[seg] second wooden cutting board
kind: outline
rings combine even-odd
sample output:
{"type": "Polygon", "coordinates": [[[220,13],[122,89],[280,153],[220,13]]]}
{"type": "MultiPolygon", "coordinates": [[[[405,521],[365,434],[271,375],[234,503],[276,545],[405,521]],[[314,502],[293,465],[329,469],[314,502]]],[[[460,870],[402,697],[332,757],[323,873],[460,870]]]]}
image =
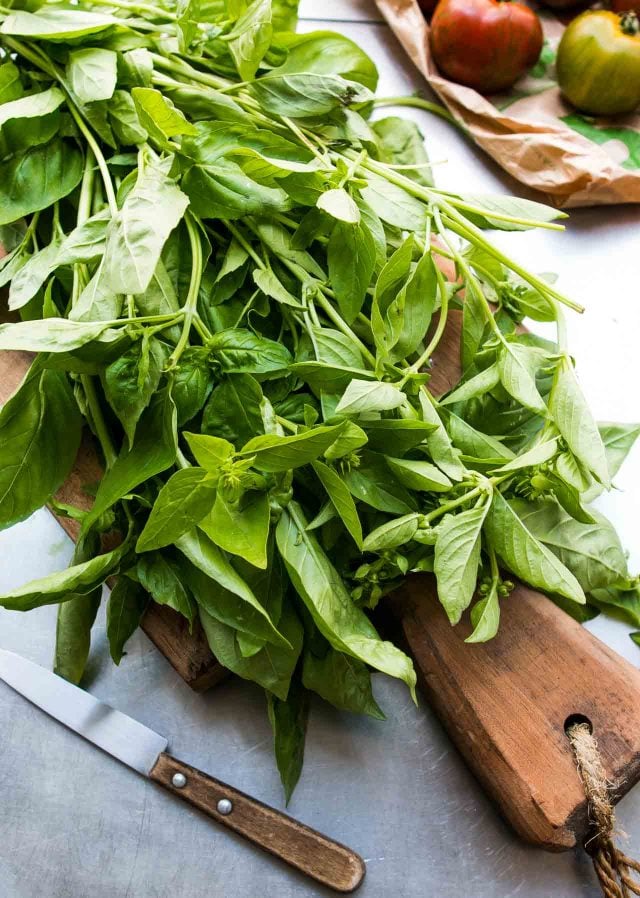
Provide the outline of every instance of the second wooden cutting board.
{"type": "MultiPolygon", "coordinates": [[[[479,646],[464,645],[465,625],[453,630],[437,601],[432,577],[424,575],[411,578],[389,603],[400,636],[414,660],[423,691],[436,710],[464,758],[514,829],[526,840],[550,850],[565,850],[584,840],[590,828],[587,803],[565,731],[565,723],[577,715],[592,722],[616,801],[640,779],[640,672],[602,644],[542,595],[520,585],[504,603],[500,633],[493,641],[479,646]]],[[[175,611],[153,604],[143,620],[143,629],[190,686],[199,692],[212,686],[228,674],[211,654],[202,631],[195,627],[193,635],[175,611]]],[[[460,319],[453,314],[436,356],[431,387],[437,395],[445,392],[459,380],[460,319]]],[[[85,508],[92,502],[82,487],[100,477],[100,463],[90,440],[84,441],[73,473],[58,495],[59,500],[85,508]]],[[[14,392],[32,360],[27,353],[0,353],[0,403],[14,392]]],[[[77,523],[62,517],[59,522],[75,539],[77,523]]]]}

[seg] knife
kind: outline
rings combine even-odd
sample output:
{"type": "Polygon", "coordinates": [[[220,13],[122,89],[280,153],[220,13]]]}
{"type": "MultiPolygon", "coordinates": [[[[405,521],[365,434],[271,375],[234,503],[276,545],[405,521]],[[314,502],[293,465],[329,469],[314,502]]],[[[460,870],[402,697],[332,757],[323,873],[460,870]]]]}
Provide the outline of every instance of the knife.
{"type": "Polygon", "coordinates": [[[202,811],[214,820],[241,835],[318,882],[339,892],[352,892],[362,883],[366,870],[363,859],[355,852],[284,814],[209,776],[166,753],[167,739],[40,666],[16,654],[0,649],[0,678],[35,705],[92,743],[202,811]]]}

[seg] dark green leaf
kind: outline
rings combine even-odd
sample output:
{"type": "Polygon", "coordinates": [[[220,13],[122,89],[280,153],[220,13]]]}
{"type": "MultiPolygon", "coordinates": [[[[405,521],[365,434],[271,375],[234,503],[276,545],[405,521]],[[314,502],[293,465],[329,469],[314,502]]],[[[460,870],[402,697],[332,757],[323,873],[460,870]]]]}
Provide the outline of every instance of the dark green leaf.
{"type": "Polygon", "coordinates": [[[122,574],[117,581],[110,595],[107,607],[107,634],[111,656],[115,664],[120,664],[124,654],[124,647],[128,640],[137,629],[148,605],[149,597],[139,584],[122,574]]]}
{"type": "Polygon", "coordinates": [[[286,702],[267,691],[268,711],[274,737],[274,749],[277,764],[284,790],[286,802],[288,803],[299,779],[303,765],[305,740],[309,707],[309,697],[305,688],[297,681],[293,679],[286,702]]]}

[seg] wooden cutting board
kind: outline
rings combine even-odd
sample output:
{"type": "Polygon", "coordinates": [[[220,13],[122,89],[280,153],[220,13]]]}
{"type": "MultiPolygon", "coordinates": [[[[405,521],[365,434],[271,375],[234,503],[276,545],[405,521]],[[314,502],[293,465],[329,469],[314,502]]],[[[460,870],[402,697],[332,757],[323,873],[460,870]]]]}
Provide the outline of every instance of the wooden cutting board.
{"type": "MultiPolygon", "coordinates": [[[[503,604],[500,634],[486,645],[465,645],[463,640],[468,631],[468,620],[453,630],[438,602],[430,574],[411,577],[388,603],[394,628],[415,662],[421,687],[473,772],[517,832],[526,840],[549,850],[565,850],[584,840],[589,830],[588,807],[565,730],[566,720],[578,715],[591,720],[616,801],[640,779],[640,673],[539,593],[520,584],[503,604]]],[[[188,684],[200,692],[218,683],[228,673],[214,658],[199,627],[190,635],[184,620],[171,609],[152,604],[143,621],[142,628],[188,684]]],[[[460,315],[453,313],[436,355],[431,388],[439,395],[459,381],[460,315]]],[[[84,441],[71,477],[58,494],[60,501],[88,508],[91,501],[82,486],[100,478],[100,464],[90,440],[84,441]]],[[[0,353],[0,404],[14,392],[32,360],[28,353],[0,353]]],[[[77,535],[77,522],[62,517],[59,522],[74,539],[77,535]]]]}

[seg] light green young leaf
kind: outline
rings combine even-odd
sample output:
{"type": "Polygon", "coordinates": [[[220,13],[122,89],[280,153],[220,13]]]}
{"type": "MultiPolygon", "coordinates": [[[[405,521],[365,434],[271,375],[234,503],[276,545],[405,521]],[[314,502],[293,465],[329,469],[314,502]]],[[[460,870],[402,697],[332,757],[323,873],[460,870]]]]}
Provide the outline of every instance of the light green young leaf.
{"type": "Polygon", "coordinates": [[[640,424],[636,423],[628,424],[623,424],[608,422],[598,422],[598,429],[604,445],[610,476],[614,477],[620,469],[624,461],[640,435],[640,424]]]}
{"type": "Polygon", "coordinates": [[[406,395],[393,384],[366,380],[352,379],[334,411],[339,415],[358,415],[371,412],[390,410],[398,407],[406,401],[406,395]]]}
{"type": "Polygon", "coordinates": [[[197,129],[189,123],[181,111],[175,107],[172,101],[158,90],[148,87],[134,87],[131,92],[140,123],[147,133],[162,143],[172,138],[184,135],[196,135],[197,129]]]}
{"type": "Polygon", "coordinates": [[[0,28],[2,34],[32,38],[40,38],[52,41],[64,41],[100,32],[120,23],[118,19],[106,14],[76,9],[59,9],[55,7],[39,9],[35,14],[20,9],[8,15],[0,28]]]}
{"type": "Polygon", "coordinates": [[[323,192],[318,199],[316,204],[319,209],[328,214],[337,220],[345,223],[355,225],[359,223],[360,219],[360,211],[356,203],[344,188],[335,188],[323,192]]]}
{"type": "Polygon", "coordinates": [[[405,176],[427,187],[433,186],[433,179],[428,156],[425,148],[423,135],[415,122],[395,116],[390,116],[373,123],[373,129],[378,139],[381,150],[381,158],[386,162],[402,166],[414,165],[418,167],[402,172],[405,176]]]}
{"type": "Polygon", "coordinates": [[[336,650],[347,653],[380,671],[404,680],[414,696],[416,676],[411,662],[406,655],[390,643],[382,641],[364,612],[355,606],[342,580],[312,533],[306,531],[307,523],[299,506],[292,502],[283,512],[276,530],[277,544],[293,585],[312,616],[319,630],[336,650]]]}
{"type": "Polygon", "coordinates": [[[553,500],[543,500],[536,502],[527,502],[523,500],[513,500],[510,504],[530,533],[551,550],[573,574],[585,592],[607,587],[628,577],[627,560],[616,531],[603,515],[593,512],[595,519],[588,523],[582,523],[576,520],[553,500]]]}
{"type": "Polygon", "coordinates": [[[460,453],[454,447],[434,403],[423,389],[420,394],[420,405],[424,422],[434,427],[433,431],[426,436],[426,440],[429,451],[434,462],[451,480],[458,482],[464,477],[465,469],[459,457],[460,453]]]}
{"type": "Polygon", "coordinates": [[[277,473],[307,464],[317,459],[334,442],[342,428],[342,424],[330,426],[318,426],[293,436],[266,435],[254,437],[242,448],[242,454],[253,458],[253,466],[259,470],[277,473]]]}
{"type": "Polygon", "coordinates": [[[110,219],[109,209],[105,209],[97,213],[71,231],[62,242],[55,260],[56,267],[72,264],[78,262],[89,262],[100,257],[104,250],[106,235],[110,219]]]}
{"type": "Polygon", "coordinates": [[[358,548],[362,548],[363,535],[361,526],[354,500],[347,486],[336,470],[319,461],[313,463],[314,470],[327,493],[332,504],[346,528],[354,540],[358,548]]]}
{"type": "Polygon", "coordinates": [[[553,458],[558,453],[558,442],[557,438],[552,438],[536,445],[508,462],[497,469],[497,473],[504,473],[542,464],[553,458]]]}
{"type": "Polygon", "coordinates": [[[198,526],[221,548],[234,555],[239,556],[258,568],[265,569],[267,564],[267,545],[270,523],[270,512],[269,499],[267,493],[251,491],[243,494],[238,501],[232,501],[225,497],[222,492],[218,492],[214,506],[206,516],[200,520],[198,526]]]}
{"type": "Polygon", "coordinates": [[[547,409],[536,385],[535,374],[540,362],[540,356],[537,350],[515,343],[505,343],[500,348],[497,365],[501,383],[507,392],[522,405],[533,412],[543,416],[547,415],[547,409]]]}
{"type": "Polygon", "coordinates": [[[499,627],[500,613],[499,599],[497,589],[497,582],[493,582],[488,594],[474,605],[471,611],[471,622],[474,629],[470,635],[465,639],[466,643],[476,644],[488,641],[496,635],[499,627]]]}
{"type": "Polygon", "coordinates": [[[556,208],[521,198],[497,194],[465,194],[463,201],[479,210],[486,220],[484,225],[504,230],[524,230],[535,226],[536,222],[551,222],[558,219],[566,218],[567,214],[556,208]],[[493,215],[503,215],[514,218],[523,219],[525,223],[521,224],[503,221],[493,215]]]}
{"type": "Polygon", "coordinates": [[[92,592],[110,575],[116,571],[123,557],[130,548],[126,542],[111,551],[42,578],[31,581],[22,587],[0,596],[0,606],[9,610],[26,611],[45,605],[67,601],[79,595],[86,595],[92,592]]]}
{"type": "Polygon", "coordinates": [[[473,598],[476,586],[481,547],[481,532],[487,514],[488,503],[454,514],[446,514],[439,525],[435,553],[434,569],[437,581],[438,596],[452,624],[456,625],[473,598]]]}
{"type": "Polygon", "coordinates": [[[193,529],[210,511],[215,500],[216,490],[216,480],[204,469],[196,466],[176,471],[159,492],[148,519],[136,545],[136,551],[140,553],[170,545],[186,532],[193,529]]]}
{"type": "Polygon", "coordinates": [[[549,401],[549,408],[558,429],[576,458],[606,487],[610,486],[610,476],[605,449],[599,430],[577,382],[572,364],[569,360],[564,360],[558,365],[549,401]]]}
{"type": "Polygon", "coordinates": [[[17,98],[11,101],[0,104],[0,130],[8,122],[14,120],[26,120],[50,115],[58,109],[64,101],[65,95],[57,86],[49,89],[17,98]]]}
{"type": "Polygon", "coordinates": [[[73,322],[59,317],[13,323],[0,324],[0,350],[22,350],[34,352],[66,352],[76,349],[93,340],[100,340],[104,342],[111,342],[120,336],[118,330],[108,328],[108,324],[103,322],[73,322]]]}
{"type": "Polygon", "coordinates": [[[440,400],[440,405],[447,405],[459,402],[464,402],[475,397],[484,395],[496,387],[500,380],[499,370],[497,365],[493,364],[467,380],[455,389],[444,398],[440,400]]]}
{"type": "Polygon", "coordinates": [[[411,513],[384,523],[368,534],[364,541],[362,548],[366,551],[376,552],[400,546],[410,542],[417,530],[420,516],[418,513],[411,513]]]}
{"type": "Polygon", "coordinates": [[[95,273],[80,294],[75,304],[69,312],[69,320],[81,322],[112,321],[118,318],[121,314],[123,302],[123,296],[114,292],[104,276],[104,258],[102,258],[95,273]]]}
{"type": "Polygon", "coordinates": [[[411,490],[431,492],[444,492],[452,488],[452,484],[448,477],[433,465],[425,461],[409,459],[395,458],[386,455],[385,460],[390,469],[401,484],[411,490]]]}
{"type": "Polygon", "coordinates": [[[147,158],[134,187],[127,196],[122,207],[111,221],[107,233],[103,274],[107,284],[115,293],[130,294],[143,293],[148,287],[159,262],[161,252],[168,237],[184,216],[189,201],[169,175],[171,159],[157,161],[147,158]]]}
{"type": "Polygon", "coordinates": [[[272,5],[271,0],[253,0],[242,15],[236,22],[231,32],[225,36],[228,41],[228,48],[235,62],[240,78],[244,81],[251,81],[270,46],[273,34],[272,19],[272,5]]]}
{"type": "Polygon", "coordinates": [[[66,69],[66,75],[72,91],[82,104],[109,99],[113,96],[117,81],[117,54],[112,50],[88,47],[70,51],[66,69]]]}
{"type": "Polygon", "coordinates": [[[518,504],[510,505],[500,493],[496,492],[484,526],[490,543],[499,557],[510,570],[530,585],[551,593],[556,593],[577,603],[584,604],[586,600],[581,586],[576,578],[546,546],[539,541],[518,514],[518,504]]]}
{"type": "Polygon", "coordinates": [[[198,464],[207,471],[216,483],[222,465],[231,458],[234,452],[233,444],[223,438],[200,434],[184,432],[184,436],[198,464]]]}
{"type": "Polygon", "coordinates": [[[59,244],[55,238],[51,243],[32,255],[26,263],[18,272],[12,280],[9,292],[9,309],[15,310],[23,307],[34,297],[44,284],[55,266],[59,248],[59,244]]]}
{"type": "Polygon", "coordinates": [[[273,271],[266,269],[255,269],[252,273],[253,278],[256,285],[267,296],[283,304],[299,309],[303,309],[304,307],[295,296],[292,295],[283,285],[273,271]]]}

